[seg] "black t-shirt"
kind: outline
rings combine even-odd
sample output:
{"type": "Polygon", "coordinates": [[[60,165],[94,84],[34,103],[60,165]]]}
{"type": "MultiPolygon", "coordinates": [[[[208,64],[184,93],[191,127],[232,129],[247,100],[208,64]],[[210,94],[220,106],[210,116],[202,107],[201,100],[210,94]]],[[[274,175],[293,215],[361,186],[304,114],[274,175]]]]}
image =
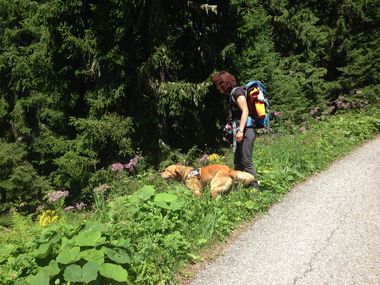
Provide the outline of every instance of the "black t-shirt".
{"type": "Polygon", "coordinates": [[[240,120],[241,118],[242,111],[241,110],[237,104],[237,100],[239,96],[245,96],[245,94],[242,88],[236,88],[231,92],[230,97],[230,107],[232,118],[232,120],[240,120]]]}

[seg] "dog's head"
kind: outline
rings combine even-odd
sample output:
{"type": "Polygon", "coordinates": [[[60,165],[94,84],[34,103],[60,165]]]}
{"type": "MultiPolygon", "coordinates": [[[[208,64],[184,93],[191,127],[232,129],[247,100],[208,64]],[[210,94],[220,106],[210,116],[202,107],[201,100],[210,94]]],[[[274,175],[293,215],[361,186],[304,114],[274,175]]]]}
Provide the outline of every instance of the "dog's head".
{"type": "Polygon", "coordinates": [[[182,178],[182,169],[184,167],[178,164],[177,164],[175,165],[171,165],[167,167],[165,167],[167,168],[160,173],[161,177],[168,180],[172,179],[180,181],[182,178]]]}

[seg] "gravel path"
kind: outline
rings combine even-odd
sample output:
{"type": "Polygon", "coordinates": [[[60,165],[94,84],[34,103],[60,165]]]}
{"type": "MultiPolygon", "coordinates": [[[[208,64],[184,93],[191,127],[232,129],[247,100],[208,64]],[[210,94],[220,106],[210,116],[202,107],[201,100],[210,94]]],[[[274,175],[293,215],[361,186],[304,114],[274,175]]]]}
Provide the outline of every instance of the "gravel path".
{"type": "Polygon", "coordinates": [[[286,196],[282,202],[273,206],[266,215],[254,222],[248,229],[223,251],[221,255],[213,263],[206,265],[191,284],[195,285],[204,284],[235,284],[361,284],[380,284],[380,135],[373,140],[365,144],[346,157],[336,162],[328,169],[296,187],[286,196]]]}

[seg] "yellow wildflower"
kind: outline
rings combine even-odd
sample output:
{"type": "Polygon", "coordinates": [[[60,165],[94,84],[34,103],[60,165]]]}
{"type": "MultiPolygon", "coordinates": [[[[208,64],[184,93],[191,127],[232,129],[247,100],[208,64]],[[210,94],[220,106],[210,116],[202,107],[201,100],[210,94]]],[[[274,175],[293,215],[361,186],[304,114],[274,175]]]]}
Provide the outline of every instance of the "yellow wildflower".
{"type": "Polygon", "coordinates": [[[38,221],[39,225],[44,227],[58,220],[59,216],[57,215],[55,210],[46,210],[38,217],[38,221]]]}
{"type": "Polygon", "coordinates": [[[212,163],[220,163],[221,159],[221,156],[215,153],[211,154],[208,158],[208,160],[212,163]]]}

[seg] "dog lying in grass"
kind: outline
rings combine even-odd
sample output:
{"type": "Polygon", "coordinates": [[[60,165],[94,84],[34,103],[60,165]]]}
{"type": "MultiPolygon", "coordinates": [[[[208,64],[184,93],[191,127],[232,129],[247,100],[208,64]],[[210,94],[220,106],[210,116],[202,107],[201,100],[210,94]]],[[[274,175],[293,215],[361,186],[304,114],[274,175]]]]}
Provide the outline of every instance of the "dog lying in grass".
{"type": "Polygon", "coordinates": [[[254,176],[247,172],[233,170],[227,166],[217,164],[209,165],[196,169],[178,164],[168,166],[165,170],[161,172],[161,177],[165,179],[172,179],[183,183],[192,190],[194,195],[198,197],[202,194],[202,190],[206,185],[210,185],[212,198],[215,198],[220,194],[227,191],[234,182],[238,182],[246,186],[250,185],[254,180],[254,176]]]}

